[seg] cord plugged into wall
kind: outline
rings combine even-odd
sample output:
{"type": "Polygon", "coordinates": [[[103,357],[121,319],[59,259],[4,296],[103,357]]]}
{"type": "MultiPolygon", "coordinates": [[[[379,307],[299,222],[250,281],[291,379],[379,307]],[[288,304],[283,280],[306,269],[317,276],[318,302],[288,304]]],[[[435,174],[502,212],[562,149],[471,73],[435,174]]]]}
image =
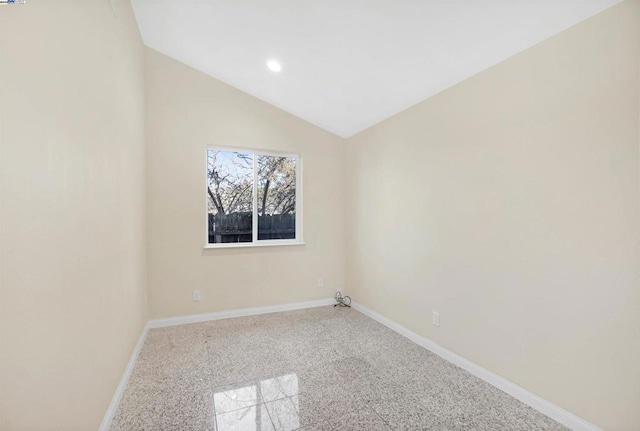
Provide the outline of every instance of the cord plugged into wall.
{"type": "Polygon", "coordinates": [[[348,296],[343,296],[339,289],[335,295],[336,304],[334,304],[334,307],[338,306],[345,307],[351,307],[351,298],[348,296]]]}

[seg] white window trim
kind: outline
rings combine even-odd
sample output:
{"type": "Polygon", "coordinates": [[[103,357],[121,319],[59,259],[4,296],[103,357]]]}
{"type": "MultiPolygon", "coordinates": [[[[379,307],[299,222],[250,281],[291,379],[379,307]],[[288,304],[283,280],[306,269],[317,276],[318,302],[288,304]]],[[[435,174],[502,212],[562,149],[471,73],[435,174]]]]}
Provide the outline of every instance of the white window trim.
{"type": "MultiPolygon", "coordinates": [[[[216,146],[212,145],[206,147],[205,158],[205,186],[208,187],[208,150],[239,152],[245,152],[253,154],[253,188],[252,205],[255,216],[252,221],[252,242],[234,243],[208,243],[208,199],[205,198],[205,235],[206,241],[204,249],[216,249],[258,247],[288,246],[295,245],[304,245],[303,237],[302,222],[303,213],[302,192],[303,183],[302,172],[302,155],[300,154],[239,147],[216,146]],[[270,240],[258,240],[257,191],[257,155],[284,157],[292,157],[296,158],[296,214],[295,222],[296,234],[296,239],[270,240]]],[[[206,198],[207,193],[203,193],[206,198]]]]}

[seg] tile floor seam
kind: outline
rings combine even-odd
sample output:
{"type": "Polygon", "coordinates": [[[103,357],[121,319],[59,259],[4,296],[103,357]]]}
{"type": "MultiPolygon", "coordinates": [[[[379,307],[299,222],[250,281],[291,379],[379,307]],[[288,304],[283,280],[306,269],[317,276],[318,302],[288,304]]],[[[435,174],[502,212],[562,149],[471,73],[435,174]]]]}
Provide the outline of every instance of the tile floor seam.
{"type": "Polygon", "coordinates": [[[373,414],[381,420],[390,431],[392,430],[392,427],[387,422],[384,418],[383,418],[368,405],[365,407],[370,410],[373,414]]]}
{"type": "Polygon", "coordinates": [[[257,406],[263,404],[267,404],[264,402],[258,402],[260,403],[247,405],[229,410],[222,411],[219,413],[216,414],[224,414],[238,411],[239,410],[245,409],[257,406]]]}
{"type": "Polygon", "coordinates": [[[203,343],[203,344],[207,354],[207,368],[209,369],[211,388],[212,390],[210,396],[211,396],[212,410],[214,424],[214,428],[216,431],[218,430],[217,421],[217,415],[215,406],[214,397],[213,377],[214,371],[213,366],[213,362],[207,339],[203,343]]]}
{"type": "Polygon", "coordinates": [[[268,408],[266,406],[266,402],[265,404],[265,411],[266,411],[273,429],[275,431],[277,431],[275,423],[272,417],[271,418],[271,413],[270,413],[268,408]]]}

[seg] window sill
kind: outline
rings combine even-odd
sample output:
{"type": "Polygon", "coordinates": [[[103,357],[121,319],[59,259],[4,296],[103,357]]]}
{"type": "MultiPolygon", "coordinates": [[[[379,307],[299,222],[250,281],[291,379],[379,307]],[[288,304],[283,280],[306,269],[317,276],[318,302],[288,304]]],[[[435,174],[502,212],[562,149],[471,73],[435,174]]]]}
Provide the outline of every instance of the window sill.
{"type": "Polygon", "coordinates": [[[305,245],[305,242],[301,241],[289,242],[268,242],[264,242],[256,243],[228,243],[212,244],[208,244],[203,247],[205,249],[217,249],[240,248],[250,248],[269,247],[292,246],[305,245]]]}

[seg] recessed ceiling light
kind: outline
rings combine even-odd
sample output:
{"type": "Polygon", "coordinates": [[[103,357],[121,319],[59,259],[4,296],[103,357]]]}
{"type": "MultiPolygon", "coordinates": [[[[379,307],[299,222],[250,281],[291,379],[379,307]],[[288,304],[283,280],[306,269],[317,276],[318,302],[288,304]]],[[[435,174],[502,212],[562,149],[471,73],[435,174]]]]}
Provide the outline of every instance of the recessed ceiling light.
{"type": "Polygon", "coordinates": [[[271,71],[275,72],[279,72],[282,70],[282,66],[281,65],[278,61],[274,60],[270,60],[268,61],[267,62],[267,66],[271,71]]]}

